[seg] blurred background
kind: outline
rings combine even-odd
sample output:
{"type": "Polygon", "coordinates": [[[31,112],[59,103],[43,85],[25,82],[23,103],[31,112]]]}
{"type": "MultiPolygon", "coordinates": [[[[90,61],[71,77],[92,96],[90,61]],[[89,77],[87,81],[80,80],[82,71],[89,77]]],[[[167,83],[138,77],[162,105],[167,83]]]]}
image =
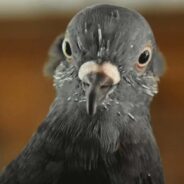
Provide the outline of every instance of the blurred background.
{"type": "Polygon", "coordinates": [[[167,69],[165,75],[161,78],[160,87],[160,92],[153,101],[151,110],[154,130],[160,149],[164,165],[167,184],[183,184],[184,178],[184,81],[184,0],[135,0],[121,0],[106,1],[84,0],[17,0],[10,1],[4,0],[0,0],[0,97],[0,171],[11,160],[15,158],[22,149],[38,126],[47,114],[49,106],[54,98],[55,92],[52,86],[52,81],[43,76],[42,68],[47,59],[47,52],[50,45],[57,35],[64,32],[66,26],[71,17],[80,9],[88,5],[98,3],[109,3],[135,9],[141,12],[149,22],[154,32],[157,42],[167,61],[167,69]]]}

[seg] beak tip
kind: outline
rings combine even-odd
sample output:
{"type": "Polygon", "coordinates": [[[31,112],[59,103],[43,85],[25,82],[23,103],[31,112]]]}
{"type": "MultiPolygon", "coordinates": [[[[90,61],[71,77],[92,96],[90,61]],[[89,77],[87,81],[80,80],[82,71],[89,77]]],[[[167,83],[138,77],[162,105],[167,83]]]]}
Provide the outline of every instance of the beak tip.
{"type": "Polygon", "coordinates": [[[95,115],[96,113],[96,107],[94,106],[93,108],[89,108],[87,105],[87,109],[85,110],[87,110],[87,114],[91,116],[95,115]]]}

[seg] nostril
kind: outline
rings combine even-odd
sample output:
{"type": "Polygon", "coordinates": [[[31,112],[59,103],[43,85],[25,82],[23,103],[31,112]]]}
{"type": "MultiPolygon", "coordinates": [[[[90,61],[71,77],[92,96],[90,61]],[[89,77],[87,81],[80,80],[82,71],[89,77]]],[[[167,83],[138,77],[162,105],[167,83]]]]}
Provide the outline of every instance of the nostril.
{"type": "Polygon", "coordinates": [[[112,85],[111,85],[103,84],[105,85],[101,85],[100,88],[103,89],[108,89],[112,87],[112,85]]]}
{"type": "Polygon", "coordinates": [[[90,84],[87,82],[83,81],[82,84],[83,89],[85,89],[89,88],[90,84]]]}

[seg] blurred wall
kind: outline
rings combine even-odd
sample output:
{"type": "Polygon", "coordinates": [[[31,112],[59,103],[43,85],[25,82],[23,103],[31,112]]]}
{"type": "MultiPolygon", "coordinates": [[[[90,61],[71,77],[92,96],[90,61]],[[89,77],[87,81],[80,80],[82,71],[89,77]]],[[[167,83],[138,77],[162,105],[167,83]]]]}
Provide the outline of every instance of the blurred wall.
{"type": "Polygon", "coordinates": [[[166,11],[179,10],[183,10],[184,6],[184,1],[182,0],[128,0],[76,0],[24,0],[16,0],[10,1],[4,0],[0,0],[0,16],[6,16],[4,17],[15,16],[22,16],[20,15],[29,16],[36,16],[51,13],[51,14],[56,13],[62,14],[61,13],[76,11],[88,5],[91,5],[95,3],[107,3],[114,4],[131,8],[135,8],[141,10],[139,9],[146,11],[166,11]]]}
{"type": "MultiPolygon", "coordinates": [[[[43,65],[47,58],[47,52],[50,45],[57,35],[64,31],[67,23],[74,13],[58,15],[48,13],[41,17],[18,18],[14,17],[8,19],[0,18],[0,85],[1,83],[0,92],[0,169],[2,168],[17,156],[48,112],[49,106],[54,98],[55,92],[52,86],[52,81],[43,77],[42,71],[43,65]]],[[[167,61],[167,69],[165,75],[161,78],[160,87],[160,92],[155,98],[152,105],[152,113],[153,125],[156,137],[159,144],[165,169],[167,184],[183,184],[184,178],[184,161],[183,157],[184,153],[184,63],[184,35],[184,13],[179,13],[176,11],[164,13],[164,14],[152,11],[151,13],[143,13],[149,22],[155,34],[157,42],[167,61]]]]}

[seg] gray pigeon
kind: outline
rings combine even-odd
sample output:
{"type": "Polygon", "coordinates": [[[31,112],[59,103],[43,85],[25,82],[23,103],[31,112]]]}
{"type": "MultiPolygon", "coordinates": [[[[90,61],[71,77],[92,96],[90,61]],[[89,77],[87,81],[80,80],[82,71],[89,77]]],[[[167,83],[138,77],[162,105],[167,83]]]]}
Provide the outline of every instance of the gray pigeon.
{"type": "Polygon", "coordinates": [[[109,5],[97,5],[86,8],[78,13],[69,23],[64,36],[59,36],[56,40],[51,48],[49,56],[49,64],[46,68],[50,73],[54,73],[54,84],[57,94],[48,114],[45,119],[20,155],[8,165],[0,175],[0,184],[6,184],[112,184],[164,184],[163,171],[158,147],[151,128],[149,106],[153,97],[157,92],[157,85],[159,78],[163,72],[164,68],[162,57],[158,49],[152,32],[150,27],[146,21],[139,13],[125,8],[109,5]]]}

